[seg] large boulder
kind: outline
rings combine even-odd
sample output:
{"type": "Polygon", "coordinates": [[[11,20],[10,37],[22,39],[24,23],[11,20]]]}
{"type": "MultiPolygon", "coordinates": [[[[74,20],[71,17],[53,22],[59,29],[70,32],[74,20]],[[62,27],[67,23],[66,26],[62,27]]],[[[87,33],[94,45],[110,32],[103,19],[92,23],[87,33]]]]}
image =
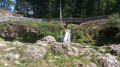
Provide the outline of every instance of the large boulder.
{"type": "Polygon", "coordinates": [[[52,36],[47,36],[43,38],[42,41],[49,42],[47,43],[52,43],[56,42],[56,39],[52,36]]]}
{"type": "Polygon", "coordinates": [[[110,47],[111,50],[113,54],[118,55],[120,56],[120,44],[116,45],[114,45],[110,47]]]}
{"type": "Polygon", "coordinates": [[[27,47],[24,51],[23,49],[24,55],[24,56],[31,59],[36,60],[42,59],[46,53],[46,49],[42,47],[36,46],[27,46],[27,47]]]}
{"type": "Polygon", "coordinates": [[[57,52],[63,53],[69,55],[73,55],[78,56],[79,51],[78,48],[74,47],[67,43],[55,43],[55,44],[51,46],[51,49],[57,52]]]}
{"type": "Polygon", "coordinates": [[[49,44],[47,42],[38,40],[37,42],[36,40],[36,45],[47,46],[49,44]]]}
{"type": "Polygon", "coordinates": [[[102,55],[97,57],[97,61],[99,65],[99,67],[120,67],[120,62],[118,61],[116,56],[112,56],[112,55],[108,53],[104,55],[102,55]]]}

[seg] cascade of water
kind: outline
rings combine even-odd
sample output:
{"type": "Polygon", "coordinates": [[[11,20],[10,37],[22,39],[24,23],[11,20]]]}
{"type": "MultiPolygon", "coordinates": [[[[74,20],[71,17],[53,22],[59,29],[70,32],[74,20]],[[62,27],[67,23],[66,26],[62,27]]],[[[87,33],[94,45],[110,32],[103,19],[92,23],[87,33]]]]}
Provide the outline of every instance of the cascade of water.
{"type": "Polygon", "coordinates": [[[71,41],[71,30],[70,29],[66,29],[65,32],[66,32],[65,35],[64,40],[63,38],[64,43],[70,43],[71,41]]]}

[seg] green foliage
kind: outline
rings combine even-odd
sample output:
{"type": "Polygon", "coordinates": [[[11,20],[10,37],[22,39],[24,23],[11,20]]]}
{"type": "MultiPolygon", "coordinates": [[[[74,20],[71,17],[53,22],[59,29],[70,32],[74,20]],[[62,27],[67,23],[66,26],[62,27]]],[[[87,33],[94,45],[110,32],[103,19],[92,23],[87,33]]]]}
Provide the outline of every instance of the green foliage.
{"type": "Polygon", "coordinates": [[[101,25],[99,33],[99,38],[98,36],[99,41],[102,41],[100,42],[108,44],[113,43],[120,43],[119,38],[120,38],[119,34],[120,36],[120,17],[118,13],[114,14],[110,16],[109,15],[108,22],[105,24],[101,25]]]}
{"type": "Polygon", "coordinates": [[[84,43],[88,43],[90,45],[94,45],[95,43],[93,37],[94,37],[93,33],[91,36],[89,33],[90,32],[79,32],[78,37],[77,35],[78,39],[78,42],[82,44],[84,43]]]}
{"type": "Polygon", "coordinates": [[[6,41],[2,38],[0,38],[0,41],[6,41]]]}
{"type": "MultiPolygon", "coordinates": [[[[107,15],[115,12],[119,12],[120,11],[119,7],[120,9],[120,0],[73,0],[75,1],[71,0],[62,0],[62,9],[63,7],[62,13],[64,14],[62,14],[64,18],[79,18],[90,17],[102,15],[106,15],[107,13],[107,15]]],[[[31,0],[33,1],[27,0],[16,0],[15,10],[26,13],[26,11],[27,13],[29,8],[33,9],[37,9],[34,12],[34,17],[41,18],[59,18],[59,12],[60,6],[59,8],[60,0],[44,0],[46,1],[42,0],[41,1],[39,0],[31,0]],[[22,8],[26,10],[21,10],[22,8]],[[43,9],[38,9],[41,8],[43,9]]]]}

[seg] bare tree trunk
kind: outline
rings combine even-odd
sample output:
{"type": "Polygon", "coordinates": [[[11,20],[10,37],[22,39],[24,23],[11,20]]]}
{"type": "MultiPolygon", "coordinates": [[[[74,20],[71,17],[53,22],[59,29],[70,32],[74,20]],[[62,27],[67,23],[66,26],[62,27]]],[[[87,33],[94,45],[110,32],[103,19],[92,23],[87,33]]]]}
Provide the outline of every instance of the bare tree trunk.
{"type": "Polygon", "coordinates": [[[62,4],[61,0],[60,1],[60,22],[62,22],[62,4]]]}

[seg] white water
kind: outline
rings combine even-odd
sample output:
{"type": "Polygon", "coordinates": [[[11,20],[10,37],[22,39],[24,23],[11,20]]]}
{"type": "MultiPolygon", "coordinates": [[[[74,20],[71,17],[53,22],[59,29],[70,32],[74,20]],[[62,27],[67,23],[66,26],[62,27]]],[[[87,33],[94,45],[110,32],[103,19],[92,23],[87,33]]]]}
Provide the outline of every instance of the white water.
{"type": "Polygon", "coordinates": [[[66,32],[65,35],[64,40],[63,38],[64,43],[70,43],[71,41],[71,30],[70,29],[66,29],[65,32],[66,32]]]}

